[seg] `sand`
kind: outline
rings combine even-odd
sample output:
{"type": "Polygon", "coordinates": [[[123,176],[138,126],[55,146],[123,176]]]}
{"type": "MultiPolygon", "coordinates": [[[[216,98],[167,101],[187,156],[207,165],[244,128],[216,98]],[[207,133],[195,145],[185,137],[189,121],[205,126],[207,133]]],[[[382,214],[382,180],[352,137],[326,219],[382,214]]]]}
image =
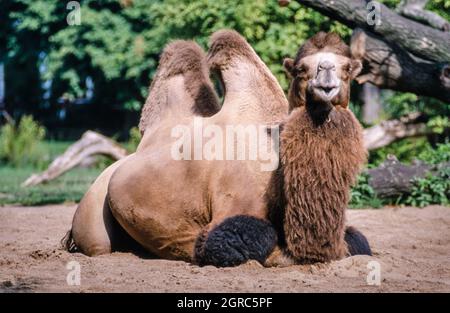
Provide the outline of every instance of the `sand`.
{"type": "Polygon", "coordinates": [[[432,206],[421,209],[412,207],[357,210],[348,210],[348,223],[357,227],[368,237],[374,252],[373,257],[357,256],[325,264],[279,268],[265,268],[253,261],[234,268],[197,267],[189,263],[139,257],[130,253],[119,253],[91,258],[78,253],[71,254],[59,249],[59,241],[69,228],[76,205],[55,205],[51,206],[31,207],[10,206],[0,207],[0,292],[450,292],[450,207],[432,206]],[[80,285],[68,285],[66,278],[71,270],[65,266],[75,260],[80,266],[80,285]],[[380,275],[376,276],[376,268],[379,264],[380,275]],[[370,278],[371,286],[367,281],[368,273],[370,278]]]}

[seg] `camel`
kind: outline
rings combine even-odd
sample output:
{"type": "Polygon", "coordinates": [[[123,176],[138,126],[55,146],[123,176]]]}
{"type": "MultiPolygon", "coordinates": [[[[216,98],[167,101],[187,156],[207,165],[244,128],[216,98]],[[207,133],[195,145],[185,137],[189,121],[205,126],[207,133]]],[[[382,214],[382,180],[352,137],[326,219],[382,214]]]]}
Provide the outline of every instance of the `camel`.
{"type": "Polygon", "coordinates": [[[349,191],[367,157],[367,153],[363,145],[362,127],[348,107],[350,92],[350,83],[359,73],[362,66],[360,61],[351,59],[349,47],[343,42],[337,34],[321,32],[312,37],[301,46],[295,59],[285,59],[284,65],[292,80],[289,91],[289,99],[290,115],[283,123],[280,141],[281,166],[274,174],[268,188],[267,199],[271,212],[271,220],[278,230],[280,248],[297,263],[326,262],[357,254],[371,254],[370,247],[365,237],[353,227],[345,228],[345,213],[349,199],[349,191]]]}
{"type": "MultiPolygon", "coordinates": [[[[143,137],[136,152],[113,167],[99,184],[101,188],[98,205],[111,213],[114,220],[126,234],[151,253],[161,258],[190,261],[200,265],[233,266],[254,259],[268,266],[332,260],[355,254],[370,254],[370,248],[364,236],[352,227],[345,228],[345,209],[348,199],[349,187],[365,158],[365,151],[360,149],[360,126],[347,108],[349,84],[359,70],[356,62],[340,50],[344,45],[333,35],[327,36],[323,46],[317,45],[317,36],[310,39],[300,50],[296,61],[286,60],[285,66],[294,78],[289,92],[289,104],[278,82],[244,38],[234,31],[224,30],[212,35],[207,59],[210,70],[217,73],[226,94],[221,110],[206,117],[198,117],[199,110],[186,110],[189,100],[195,99],[204,104],[215,98],[213,91],[194,97],[186,92],[172,102],[183,106],[170,111],[171,90],[151,100],[159,105],[144,106],[140,127],[143,137]],[[201,120],[201,131],[213,126],[220,131],[229,126],[263,125],[267,133],[273,132],[272,126],[282,123],[281,142],[281,162],[274,172],[260,170],[263,159],[226,160],[222,151],[214,151],[215,159],[199,159],[173,138],[173,130],[180,126],[191,134],[197,131],[195,122],[201,120]],[[181,154],[182,158],[174,158],[174,145],[181,154]],[[300,64],[310,66],[308,73],[300,69],[300,64]],[[332,193],[324,195],[320,188],[332,193]],[[335,85],[327,86],[331,80],[335,85]],[[327,62],[321,62],[324,55],[327,62]]],[[[269,153],[278,155],[276,138],[268,136],[266,144],[274,148],[269,153]]],[[[177,75],[179,91],[190,81],[184,75],[177,75]]],[[[74,246],[80,247],[76,234],[75,217],[72,232],[74,246]]],[[[236,149],[239,139],[232,137],[231,146],[236,149]]],[[[182,140],[195,146],[195,140],[189,137],[182,140]]],[[[152,84],[153,88],[159,87],[158,76],[152,84]]],[[[250,138],[244,137],[245,146],[250,147],[250,138]]],[[[105,246],[104,253],[112,249],[110,244],[105,246]]]]}
{"type": "MultiPolygon", "coordinates": [[[[179,40],[171,43],[165,48],[161,56],[159,65],[149,90],[149,95],[143,108],[139,128],[143,135],[148,128],[157,127],[159,120],[169,115],[180,117],[195,115],[204,116],[210,116],[220,111],[220,104],[210,79],[204,51],[195,42],[179,40]]],[[[108,184],[112,175],[117,168],[133,155],[130,155],[116,162],[103,171],[88,190],[80,202],[74,216],[71,229],[63,240],[66,249],[73,252],[79,251],[89,256],[95,256],[110,253],[117,250],[128,250],[139,251],[139,246],[122,228],[116,221],[112,215],[106,197],[108,184]]]]}

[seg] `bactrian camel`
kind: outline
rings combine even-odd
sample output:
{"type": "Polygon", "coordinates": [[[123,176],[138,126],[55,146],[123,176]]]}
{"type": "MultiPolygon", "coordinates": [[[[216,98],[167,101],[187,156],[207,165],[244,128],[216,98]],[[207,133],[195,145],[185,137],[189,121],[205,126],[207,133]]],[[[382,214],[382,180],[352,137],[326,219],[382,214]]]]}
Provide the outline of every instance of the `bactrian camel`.
{"type": "MultiPolygon", "coordinates": [[[[320,33],[305,43],[301,48],[295,61],[287,60],[284,64],[293,78],[289,94],[290,106],[277,81],[244,38],[234,31],[220,31],[212,35],[207,61],[209,70],[217,73],[223,86],[225,96],[222,108],[215,114],[218,109],[217,102],[201,52],[193,43],[177,42],[192,49],[181,49],[163,53],[157,76],[152,83],[149,99],[144,107],[140,127],[143,137],[136,152],[107,169],[92,186],[78,208],[67,242],[87,254],[94,255],[108,252],[115,248],[112,239],[116,232],[119,243],[134,241],[158,257],[190,261],[201,265],[232,266],[254,259],[267,265],[277,265],[334,260],[352,254],[370,254],[370,249],[364,236],[353,228],[345,228],[345,210],[348,200],[349,189],[366,157],[361,140],[361,127],[347,107],[350,82],[358,73],[362,64],[350,58],[347,48],[336,35],[320,33]],[[276,171],[261,171],[262,159],[226,160],[216,152],[216,159],[196,160],[194,156],[180,160],[173,157],[173,129],[181,125],[195,133],[195,120],[200,120],[203,129],[213,126],[223,129],[228,126],[263,125],[270,132],[271,126],[281,124],[280,163],[276,171]],[[200,74],[202,83],[193,88],[187,87],[200,74]],[[179,50],[189,50],[192,56],[178,57],[179,50]],[[108,232],[107,220],[113,220],[113,231],[108,232]],[[90,231],[103,241],[88,235],[90,231]]],[[[276,147],[278,138],[269,136],[267,146],[276,147]]],[[[232,147],[238,146],[237,138],[233,138],[232,147]]],[[[277,148],[270,151],[278,155],[277,148]]]]}

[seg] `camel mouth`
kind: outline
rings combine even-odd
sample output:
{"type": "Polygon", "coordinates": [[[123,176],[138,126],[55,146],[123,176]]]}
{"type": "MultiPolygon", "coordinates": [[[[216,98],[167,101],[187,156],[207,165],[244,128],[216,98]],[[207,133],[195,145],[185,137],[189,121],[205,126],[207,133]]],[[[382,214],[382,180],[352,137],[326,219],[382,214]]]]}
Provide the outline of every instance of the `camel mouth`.
{"type": "Polygon", "coordinates": [[[330,101],[338,94],[340,89],[338,85],[330,86],[322,86],[318,85],[320,86],[314,86],[313,88],[313,92],[316,97],[321,100],[326,101],[330,101]]]}

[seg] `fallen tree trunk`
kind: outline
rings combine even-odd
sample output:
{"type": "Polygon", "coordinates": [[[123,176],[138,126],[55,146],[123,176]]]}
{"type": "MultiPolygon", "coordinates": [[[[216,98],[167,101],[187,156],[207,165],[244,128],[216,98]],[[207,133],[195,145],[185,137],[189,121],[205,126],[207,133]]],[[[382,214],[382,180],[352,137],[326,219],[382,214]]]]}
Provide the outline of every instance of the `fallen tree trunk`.
{"type": "Polygon", "coordinates": [[[47,170],[39,174],[33,174],[21,184],[24,187],[31,186],[47,182],[56,178],[73,168],[81,164],[95,155],[105,155],[110,157],[115,160],[121,159],[127,155],[127,151],[114,141],[100,134],[93,131],[87,131],[82,135],[81,139],[76,142],[72,145],[61,155],[54,160],[50,165],[47,170]]]}
{"type": "Polygon", "coordinates": [[[411,165],[405,165],[398,161],[396,157],[391,154],[379,167],[367,170],[369,177],[368,183],[372,187],[379,198],[386,198],[400,196],[404,194],[408,194],[412,191],[414,179],[423,178],[429,174],[433,174],[441,168],[450,167],[450,162],[443,163],[438,165],[430,165],[418,162],[414,163],[411,165]]]}

